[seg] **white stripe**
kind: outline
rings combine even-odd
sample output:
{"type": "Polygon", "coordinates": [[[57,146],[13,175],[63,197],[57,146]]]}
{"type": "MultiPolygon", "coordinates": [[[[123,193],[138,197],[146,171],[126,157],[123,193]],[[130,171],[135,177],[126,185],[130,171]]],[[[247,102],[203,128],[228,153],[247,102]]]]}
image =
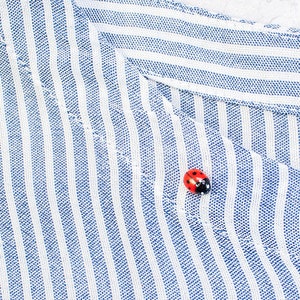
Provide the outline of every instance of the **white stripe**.
{"type": "MultiPolygon", "coordinates": [[[[0,135],[0,151],[3,160],[2,163],[2,167],[4,183],[4,187],[6,194],[7,203],[9,211],[13,210],[13,213],[10,212],[10,216],[16,216],[16,209],[13,202],[10,206],[9,203],[14,201],[12,193],[13,193],[11,185],[10,171],[9,160],[8,138],[7,133],[6,122],[4,112],[3,97],[2,84],[0,79],[0,122],[1,126],[0,135]],[[2,153],[6,150],[6,155],[2,153]],[[6,163],[4,159],[8,159],[6,163]],[[6,184],[7,181],[8,187],[6,184]]],[[[7,270],[6,266],[5,255],[3,247],[3,242],[1,236],[0,237],[0,291],[3,300],[10,300],[9,283],[7,270]]],[[[21,235],[19,226],[17,218],[15,225],[11,217],[11,222],[13,227],[15,239],[18,235],[21,242],[21,235]],[[19,231],[18,233],[14,231],[19,231]]],[[[16,239],[17,253],[18,251],[18,244],[16,239]]],[[[23,245],[20,246],[23,248],[23,245]]],[[[25,255],[22,256],[25,258],[25,255]]],[[[21,250],[24,251],[24,249],[21,250]]]]}
{"type": "Polygon", "coordinates": [[[117,74],[122,103],[124,114],[129,132],[132,166],[132,195],[135,211],[135,215],[137,220],[141,238],[146,252],[157,290],[158,298],[161,299],[167,299],[163,281],[151,243],[148,233],[145,220],[141,201],[142,201],[140,193],[141,185],[141,162],[138,132],[134,117],[132,113],[126,84],[125,60],[116,52],[116,60],[117,74]]]}
{"type": "Polygon", "coordinates": [[[169,256],[177,281],[178,286],[181,294],[181,299],[189,299],[189,293],[187,284],[175,249],[173,243],[172,239],[170,235],[168,226],[167,222],[165,218],[165,214],[163,206],[163,191],[165,176],[164,161],[163,144],[157,118],[154,112],[149,111],[148,114],[149,120],[153,135],[154,143],[155,169],[155,178],[154,189],[155,205],[157,213],[158,222],[165,246],[169,256]]]}
{"type": "Polygon", "coordinates": [[[244,92],[233,90],[225,89],[209,86],[179,80],[155,75],[147,74],[147,78],[179,89],[187,90],[193,92],[197,92],[203,94],[207,94],[213,96],[222,97],[244,101],[250,101],[262,103],[277,104],[281,104],[300,105],[300,97],[286,96],[281,96],[261,94],[256,94],[244,92]]]}
{"type": "MultiPolygon", "coordinates": [[[[2,8],[1,13],[4,34],[7,45],[7,51],[12,71],[16,92],[22,139],[22,147],[25,185],[27,201],[29,207],[30,215],[34,231],[41,270],[45,289],[46,297],[53,300],[52,285],[44,240],[35,198],[33,181],[31,149],[31,143],[28,119],[26,112],[27,112],[24,96],[22,84],[18,68],[17,57],[14,48],[12,34],[10,28],[10,22],[8,10],[5,1],[1,0],[1,4],[2,8]],[[47,285],[50,285],[50,290],[47,289],[47,285]]],[[[25,291],[29,294],[29,291],[25,291]]]]}
{"type": "MultiPolygon", "coordinates": [[[[70,202],[73,213],[77,210],[78,212],[78,204],[76,208],[76,192],[73,187],[75,181],[74,176],[74,158],[72,134],[68,113],[64,102],[64,98],[62,82],[59,74],[57,62],[58,55],[56,41],[54,32],[54,28],[51,4],[49,0],[43,1],[46,18],[45,17],[46,27],[46,32],[50,49],[50,59],[49,59],[51,75],[52,75],[55,92],[57,99],[61,117],[65,140],[68,183],[68,190],[70,202]]],[[[57,239],[62,259],[65,281],[68,297],[70,299],[76,299],[76,293],[73,278],[71,263],[65,238],[61,219],[58,214],[55,219],[53,215],[54,224],[56,232],[58,232],[57,239]]],[[[75,213],[74,220],[77,222],[75,213]]],[[[78,226],[84,226],[79,224],[78,226]]]]}
{"type": "Polygon", "coordinates": [[[194,99],[194,105],[195,115],[195,119],[200,123],[205,124],[205,119],[203,101],[202,97],[198,95],[193,95],[194,99]]]}
{"type": "Polygon", "coordinates": [[[227,116],[226,107],[226,103],[222,101],[218,101],[217,103],[218,115],[218,120],[219,130],[220,134],[227,138],[228,135],[228,127],[227,116]]]}
{"type": "MultiPolygon", "coordinates": [[[[254,32],[258,31],[267,33],[267,34],[280,32],[284,32],[288,29],[283,27],[280,29],[272,30],[263,26],[264,24],[257,23],[253,24],[249,24],[235,21],[224,20],[205,16],[197,14],[185,13],[178,10],[156,7],[143,6],[131,4],[112,3],[103,1],[85,0],[76,0],[77,4],[82,7],[87,8],[91,8],[103,10],[109,10],[119,12],[137,13],[141,13],[161,17],[172,16],[172,18],[186,22],[188,18],[190,23],[209,26],[239,31],[242,30],[254,32]]],[[[294,39],[298,38],[295,35],[294,39]]]]}
{"type": "MultiPolygon", "coordinates": [[[[290,259],[290,256],[287,247],[285,239],[284,228],[285,230],[284,221],[285,205],[286,205],[288,185],[289,171],[287,166],[283,164],[279,163],[279,176],[278,180],[280,184],[278,186],[278,192],[277,196],[275,209],[274,228],[277,243],[280,256],[282,260],[285,264],[287,268],[290,272],[294,280],[294,282],[298,290],[299,295],[298,296],[299,298],[300,292],[300,275],[298,271],[290,259]]],[[[294,294],[295,300],[298,297],[295,295],[294,294]]]]}
{"type": "Polygon", "coordinates": [[[232,143],[228,138],[223,137],[223,143],[225,148],[226,154],[228,173],[228,179],[225,206],[224,212],[225,224],[228,236],[233,246],[236,255],[239,261],[240,265],[249,284],[252,296],[252,299],[260,299],[260,294],[258,285],[245,256],[241,247],[238,236],[235,229],[235,223],[234,218],[235,210],[235,206],[237,186],[237,169],[235,151],[232,143]]]}
{"type": "MultiPolygon", "coordinates": [[[[279,58],[283,58],[285,57],[291,59],[293,58],[298,59],[300,55],[299,50],[295,49],[270,47],[266,46],[238,45],[240,44],[225,43],[212,41],[199,38],[195,38],[183,35],[170,32],[158,31],[152,29],[130,26],[114,25],[102,23],[93,23],[99,32],[104,32],[108,33],[125,35],[150,37],[167,41],[184,43],[190,46],[200,47],[201,48],[214,51],[221,51],[225,53],[240,55],[262,56],[266,56],[279,58]]],[[[185,23],[190,16],[186,16],[184,21],[185,23]]],[[[139,13],[142,11],[144,13],[142,9],[139,13]]],[[[118,4],[120,6],[122,5],[118,4]]]]}
{"type": "Polygon", "coordinates": [[[108,93],[104,78],[103,76],[101,51],[99,41],[95,38],[92,44],[94,72],[99,85],[100,97],[99,103],[105,129],[108,151],[108,155],[110,170],[110,177],[112,200],[113,205],[116,216],[116,220],[118,227],[130,273],[132,280],[134,292],[137,299],[143,299],[143,295],[142,288],[129,239],[123,215],[119,190],[119,172],[117,150],[115,139],[114,127],[110,115],[108,93]]]}
{"type": "MultiPolygon", "coordinates": [[[[32,299],[28,267],[26,259],[26,255],[22,237],[22,235],[14,197],[11,174],[12,174],[10,163],[11,160],[10,155],[9,142],[6,121],[4,106],[4,102],[2,88],[2,84],[0,80],[0,122],[1,126],[0,135],[0,149],[2,158],[3,180],[4,187],[6,198],[6,202],[8,209],[12,226],[13,233],[20,270],[22,284],[23,298],[26,299],[32,299]]],[[[15,79],[17,79],[14,75],[19,76],[18,71],[16,74],[16,70],[13,70],[13,75],[15,79]]]]}
{"type": "Polygon", "coordinates": [[[297,117],[293,115],[287,115],[288,119],[289,135],[289,142],[290,152],[289,150],[290,158],[290,163],[293,168],[300,170],[300,163],[299,144],[299,131],[298,126],[297,117]]]}
{"type": "Polygon", "coordinates": [[[172,104],[174,108],[179,109],[180,109],[180,94],[179,90],[173,87],[170,88],[171,94],[172,104]]]}
{"type": "MultiPolygon", "coordinates": [[[[99,234],[104,255],[105,260],[107,265],[107,270],[110,282],[112,295],[112,299],[121,299],[121,295],[115,266],[110,246],[109,241],[100,203],[97,179],[96,159],[94,150],[94,146],[93,135],[91,129],[91,125],[88,117],[88,113],[86,103],[86,99],[82,98],[79,102],[83,101],[80,105],[81,114],[84,124],[87,124],[89,131],[85,127],[85,131],[87,142],[88,153],[89,173],[89,178],[90,188],[93,206],[99,234]]],[[[96,52],[100,53],[100,50],[98,46],[98,35],[93,26],[89,25],[89,36],[92,48],[93,56],[93,64],[95,73],[101,74],[101,70],[97,70],[97,66],[101,64],[101,60],[95,60],[95,54],[96,52]]],[[[104,93],[105,90],[101,88],[99,92],[104,93]]],[[[101,69],[100,65],[98,69],[101,69]]]]}
{"type": "MultiPolygon", "coordinates": [[[[209,212],[210,194],[201,196],[201,202],[200,200],[199,214],[202,221],[203,227],[215,260],[225,284],[227,292],[227,298],[232,300],[237,298],[235,289],[234,284],[226,266],[217,242],[215,238],[211,222],[210,223],[209,212]]],[[[203,169],[209,178],[211,178],[212,172],[212,167],[211,160],[210,151],[206,134],[205,129],[203,125],[199,123],[202,118],[200,115],[200,119],[196,119],[195,125],[197,132],[198,142],[200,146],[202,161],[203,169]]],[[[197,97],[194,102],[195,104],[195,111],[199,112],[203,110],[203,105],[201,97],[197,97]]]]}
{"type": "Polygon", "coordinates": [[[265,126],[266,138],[266,151],[267,157],[272,159],[274,160],[276,159],[275,146],[275,131],[274,124],[273,113],[270,111],[264,111],[265,126]]]}
{"type": "MultiPolygon", "coordinates": [[[[196,69],[202,71],[212,72],[218,74],[228,76],[232,76],[238,78],[245,79],[271,81],[275,81],[300,82],[300,74],[298,73],[287,72],[271,71],[267,71],[255,69],[240,69],[233,67],[223,66],[219,64],[210,63],[193,59],[176,56],[155,52],[142,50],[138,50],[125,48],[117,48],[122,52],[124,56],[135,59],[142,60],[157,62],[178,66],[185,68],[189,68],[196,69]]],[[[169,38],[168,34],[165,35],[169,38]]],[[[144,28],[143,31],[147,31],[144,28]]],[[[133,28],[136,30],[138,28],[133,28]]]]}
{"type": "Polygon", "coordinates": [[[164,96],[160,97],[162,98],[163,105],[165,113],[169,114],[173,114],[173,107],[171,102],[164,96]]]}
{"type": "Polygon", "coordinates": [[[250,150],[251,150],[252,146],[252,142],[251,123],[250,111],[249,107],[245,106],[240,106],[240,111],[242,127],[242,144],[245,149],[250,150]]]}
{"type": "Polygon", "coordinates": [[[251,236],[253,241],[254,246],[263,266],[271,281],[275,293],[276,299],[285,299],[283,291],[282,286],[276,273],[273,267],[269,261],[265,253],[263,244],[261,238],[259,228],[259,221],[261,199],[262,195],[263,181],[263,171],[262,158],[257,154],[252,151],[250,151],[253,163],[253,181],[252,196],[249,213],[250,227],[251,236]]]}
{"type": "Polygon", "coordinates": [[[148,80],[146,80],[146,78],[139,73],[139,82],[140,86],[141,100],[142,105],[145,111],[151,111],[151,106],[149,100],[149,89],[148,80]]]}
{"type": "MultiPolygon", "coordinates": [[[[186,218],[185,209],[186,190],[182,183],[179,185],[176,200],[176,205],[178,217],[184,233],[185,237],[192,259],[197,271],[199,277],[202,284],[202,288],[204,295],[205,299],[213,299],[213,293],[211,285],[200,256],[196,245],[190,228],[186,218]]],[[[175,136],[177,148],[179,169],[182,176],[186,171],[188,167],[187,164],[187,159],[183,134],[179,117],[171,113],[171,118],[173,127],[173,131],[175,136]]]]}

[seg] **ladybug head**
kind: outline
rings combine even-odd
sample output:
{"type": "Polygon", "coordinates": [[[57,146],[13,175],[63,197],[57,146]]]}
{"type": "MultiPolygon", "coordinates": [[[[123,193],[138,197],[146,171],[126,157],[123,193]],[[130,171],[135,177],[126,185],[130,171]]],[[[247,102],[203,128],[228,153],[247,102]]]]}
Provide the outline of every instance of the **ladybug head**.
{"type": "Polygon", "coordinates": [[[200,181],[196,183],[196,193],[201,194],[205,194],[209,193],[209,192],[211,188],[210,182],[208,178],[205,178],[200,181]]]}

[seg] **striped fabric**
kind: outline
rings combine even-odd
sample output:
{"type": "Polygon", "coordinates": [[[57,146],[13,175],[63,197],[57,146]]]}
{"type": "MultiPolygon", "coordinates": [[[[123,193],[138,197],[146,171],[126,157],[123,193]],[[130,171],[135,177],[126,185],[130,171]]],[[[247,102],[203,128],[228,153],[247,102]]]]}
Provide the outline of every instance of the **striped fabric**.
{"type": "Polygon", "coordinates": [[[300,125],[300,39],[298,30],[235,20],[168,0],[109,0],[105,1],[79,0],[0,0],[0,299],[256,299],[300,299],[300,157],[299,153],[300,125]],[[201,168],[211,179],[212,189],[209,194],[199,197],[187,192],[182,182],[183,174],[191,167],[201,168]]]}

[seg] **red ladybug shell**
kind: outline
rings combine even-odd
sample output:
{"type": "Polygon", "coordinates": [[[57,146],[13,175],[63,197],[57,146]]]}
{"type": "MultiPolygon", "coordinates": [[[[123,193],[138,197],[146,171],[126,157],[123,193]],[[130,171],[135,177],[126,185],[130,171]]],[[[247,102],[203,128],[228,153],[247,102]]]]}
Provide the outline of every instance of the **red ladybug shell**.
{"type": "Polygon", "coordinates": [[[189,170],[185,173],[183,180],[185,185],[190,192],[197,194],[206,194],[210,191],[211,187],[210,182],[206,174],[204,174],[201,170],[194,168],[189,170]]]}

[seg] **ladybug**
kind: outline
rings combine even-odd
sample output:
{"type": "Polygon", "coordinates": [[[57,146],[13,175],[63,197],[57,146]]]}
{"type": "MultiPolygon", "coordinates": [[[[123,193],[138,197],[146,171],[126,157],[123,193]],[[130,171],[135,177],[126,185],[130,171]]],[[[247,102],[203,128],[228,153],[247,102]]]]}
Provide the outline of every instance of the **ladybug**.
{"type": "Polygon", "coordinates": [[[184,183],[184,184],[189,191],[195,194],[202,194],[200,195],[206,194],[211,190],[211,186],[210,181],[206,174],[201,171],[201,170],[195,168],[188,170],[185,174],[183,179],[184,183]]]}

